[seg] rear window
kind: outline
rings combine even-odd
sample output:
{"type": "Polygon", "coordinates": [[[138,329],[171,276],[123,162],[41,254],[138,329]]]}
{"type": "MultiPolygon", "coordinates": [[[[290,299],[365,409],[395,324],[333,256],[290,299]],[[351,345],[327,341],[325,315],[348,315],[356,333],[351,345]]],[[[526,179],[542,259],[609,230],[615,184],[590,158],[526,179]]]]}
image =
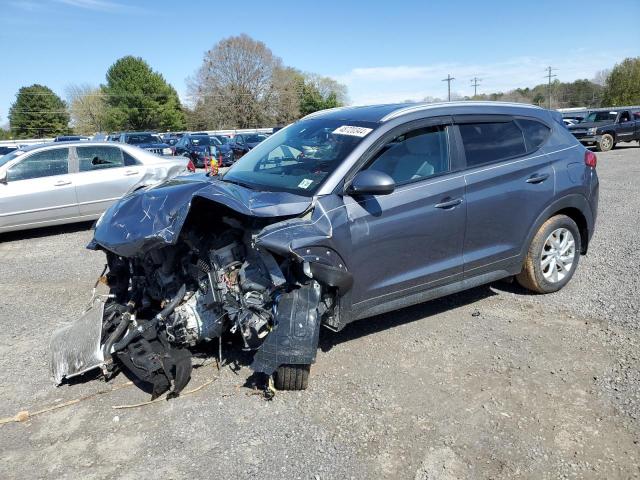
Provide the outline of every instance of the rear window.
{"type": "Polygon", "coordinates": [[[209,137],[207,136],[192,136],[191,139],[191,143],[195,146],[209,146],[211,142],[209,137]]]}
{"type": "Polygon", "coordinates": [[[492,123],[461,124],[459,127],[465,149],[467,166],[471,168],[527,153],[523,133],[513,120],[508,122],[492,123]]]}

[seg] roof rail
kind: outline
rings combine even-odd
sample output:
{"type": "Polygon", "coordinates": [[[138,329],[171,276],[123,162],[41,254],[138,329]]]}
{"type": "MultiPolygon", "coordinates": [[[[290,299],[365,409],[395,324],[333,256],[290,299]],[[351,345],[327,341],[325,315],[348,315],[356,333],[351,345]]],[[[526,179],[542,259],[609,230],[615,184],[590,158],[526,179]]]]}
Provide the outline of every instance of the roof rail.
{"type": "Polygon", "coordinates": [[[542,108],[534,105],[521,103],[509,102],[487,101],[459,101],[457,102],[441,102],[416,104],[396,110],[383,117],[380,121],[382,123],[401,116],[411,113],[444,106],[487,106],[498,105],[527,108],[540,109],[542,108]]]}

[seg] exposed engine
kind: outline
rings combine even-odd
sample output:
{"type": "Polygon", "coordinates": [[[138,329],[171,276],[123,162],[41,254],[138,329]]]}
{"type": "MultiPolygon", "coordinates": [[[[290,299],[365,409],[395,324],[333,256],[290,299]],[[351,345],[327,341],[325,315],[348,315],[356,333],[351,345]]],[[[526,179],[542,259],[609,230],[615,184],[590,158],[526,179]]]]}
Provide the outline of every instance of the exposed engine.
{"type": "Polygon", "coordinates": [[[223,233],[216,235],[195,226],[184,231],[178,244],[151,250],[141,257],[123,258],[107,252],[109,271],[105,277],[114,298],[106,310],[102,336],[105,357],[115,357],[137,377],[153,385],[153,397],[169,389],[177,394],[186,383],[190,372],[190,357],[186,349],[219,337],[226,331],[239,334],[245,349],[250,350],[258,348],[273,328],[275,307],[278,297],[297,284],[295,269],[289,259],[279,262],[269,253],[252,246],[252,230],[245,227],[236,218],[223,218],[223,233]],[[290,278],[287,282],[283,270],[290,278]]]}

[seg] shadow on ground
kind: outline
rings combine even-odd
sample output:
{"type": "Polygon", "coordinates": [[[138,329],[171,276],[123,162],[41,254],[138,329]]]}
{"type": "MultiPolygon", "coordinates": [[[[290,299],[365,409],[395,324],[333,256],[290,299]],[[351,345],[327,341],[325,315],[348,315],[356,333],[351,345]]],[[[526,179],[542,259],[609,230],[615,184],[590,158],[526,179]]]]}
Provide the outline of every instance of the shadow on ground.
{"type": "Polygon", "coordinates": [[[18,231],[4,233],[0,233],[0,243],[18,241],[37,238],[80,232],[81,231],[89,231],[95,222],[93,221],[83,222],[47,227],[18,231]]]}

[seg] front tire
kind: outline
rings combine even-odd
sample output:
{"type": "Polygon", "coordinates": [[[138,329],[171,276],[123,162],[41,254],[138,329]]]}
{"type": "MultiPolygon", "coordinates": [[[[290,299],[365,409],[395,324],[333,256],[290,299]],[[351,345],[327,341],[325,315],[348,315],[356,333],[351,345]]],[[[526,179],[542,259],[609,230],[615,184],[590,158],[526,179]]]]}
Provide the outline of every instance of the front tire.
{"type": "Polygon", "coordinates": [[[547,220],[540,228],[532,240],[526,255],[522,272],[516,276],[518,283],[525,288],[540,294],[555,292],[564,287],[571,279],[577,267],[581,249],[581,239],[579,230],[575,222],[569,217],[565,215],[557,215],[547,220]]]}
{"type": "Polygon", "coordinates": [[[310,365],[281,365],[274,374],[274,380],[275,388],[279,390],[305,390],[308,385],[308,381],[310,370],[310,365]]]}
{"type": "Polygon", "coordinates": [[[609,134],[604,134],[601,138],[597,143],[597,150],[601,152],[605,152],[610,150],[615,146],[615,142],[613,136],[609,134]]]}

